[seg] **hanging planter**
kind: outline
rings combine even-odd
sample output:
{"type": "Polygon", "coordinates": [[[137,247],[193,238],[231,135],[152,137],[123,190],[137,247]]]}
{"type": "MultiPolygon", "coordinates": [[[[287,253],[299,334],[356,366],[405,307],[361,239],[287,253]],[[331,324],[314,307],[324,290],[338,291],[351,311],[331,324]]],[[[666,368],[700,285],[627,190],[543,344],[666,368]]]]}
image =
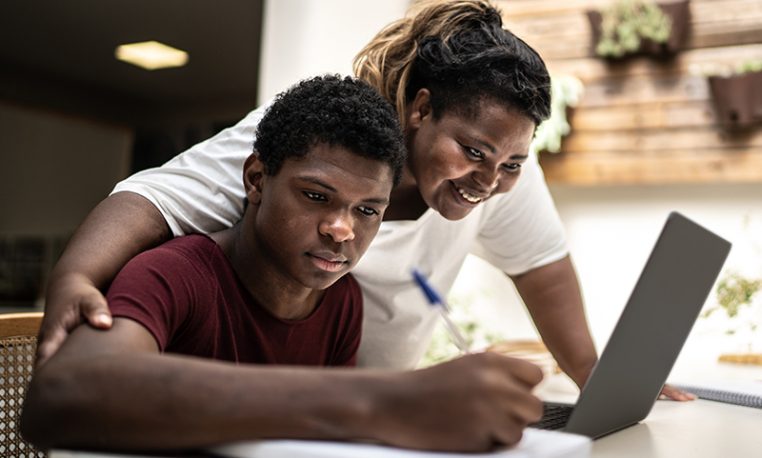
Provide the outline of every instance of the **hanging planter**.
{"type": "Polygon", "coordinates": [[[757,123],[762,123],[762,60],[745,63],[735,74],[724,76],[710,76],[708,80],[712,99],[720,122],[724,127],[732,129],[739,128],[744,128],[757,123]]]}
{"type": "Polygon", "coordinates": [[[684,0],[673,2],[656,3],[650,0],[618,0],[605,10],[591,10],[586,12],[591,28],[593,52],[598,56],[609,59],[618,59],[631,55],[644,54],[659,57],[667,57],[674,54],[683,48],[688,35],[690,20],[689,0],[684,0]]]}
{"type": "Polygon", "coordinates": [[[536,154],[543,152],[554,153],[560,152],[563,138],[571,132],[571,125],[569,121],[573,108],[577,106],[584,90],[583,83],[576,77],[569,75],[561,75],[559,76],[551,76],[551,114],[549,118],[540,124],[536,130],[534,139],[530,146],[530,150],[536,154]]]}

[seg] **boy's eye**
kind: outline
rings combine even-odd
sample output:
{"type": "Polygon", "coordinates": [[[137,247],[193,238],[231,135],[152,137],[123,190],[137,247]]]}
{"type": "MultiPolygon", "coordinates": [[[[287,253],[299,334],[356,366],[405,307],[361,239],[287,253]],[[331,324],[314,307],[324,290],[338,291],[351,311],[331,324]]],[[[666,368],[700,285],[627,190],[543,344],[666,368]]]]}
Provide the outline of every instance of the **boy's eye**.
{"type": "Polygon", "coordinates": [[[378,214],[378,211],[370,207],[362,206],[358,207],[358,211],[360,211],[363,215],[368,216],[373,216],[378,214]]]}
{"type": "Polygon", "coordinates": [[[315,201],[326,201],[326,198],[323,194],[315,192],[309,191],[303,191],[304,195],[309,199],[315,201]]]}
{"type": "Polygon", "coordinates": [[[474,148],[466,146],[462,146],[467,156],[474,160],[483,160],[485,157],[484,153],[474,148]]]}

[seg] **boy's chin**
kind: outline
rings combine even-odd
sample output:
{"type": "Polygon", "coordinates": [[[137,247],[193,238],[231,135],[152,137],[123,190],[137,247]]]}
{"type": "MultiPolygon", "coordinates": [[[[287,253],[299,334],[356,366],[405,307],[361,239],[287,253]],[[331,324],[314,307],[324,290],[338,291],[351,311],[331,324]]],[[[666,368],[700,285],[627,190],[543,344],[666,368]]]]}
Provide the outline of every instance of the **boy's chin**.
{"type": "Polygon", "coordinates": [[[328,288],[334,284],[344,276],[348,273],[348,269],[343,271],[334,273],[323,273],[316,275],[312,276],[308,279],[302,282],[306,286],[312,289],[317,290],[324,290],[328,288]]]}

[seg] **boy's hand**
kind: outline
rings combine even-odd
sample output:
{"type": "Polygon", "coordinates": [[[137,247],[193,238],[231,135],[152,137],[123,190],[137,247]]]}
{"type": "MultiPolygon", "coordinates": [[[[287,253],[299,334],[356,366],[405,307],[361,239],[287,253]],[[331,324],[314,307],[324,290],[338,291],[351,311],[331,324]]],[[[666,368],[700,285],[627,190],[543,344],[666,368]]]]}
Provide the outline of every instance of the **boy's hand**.
{"type": "Polygon", "coordinates": [[[81,275],[70,275],[50,282],[46,299],[45,311],[38,339],[36,365],[41,365],[58,350],[71,331],[85,319],[95,328],[106,329],[110,328],[112,324],[112,318],[106,300],[100,291],[81,275]]]}
{"type": "Polygon", "coordinates": [[[542,371],[536,366],[524,361],[488,352],[467,355],[452,361],[425,369],[401,374],[401,384],[391,383],[391,391],[382,389],[381,402],[376,408],[376,430],[380,439],[385,443],[410,448],[470,452],[486,451],[497,445],[513,445],[521,439],[523,429],[529,424],[539,420],[543,412],[542,402],[531,393],[532,388],[542,380],[542,371]]]}

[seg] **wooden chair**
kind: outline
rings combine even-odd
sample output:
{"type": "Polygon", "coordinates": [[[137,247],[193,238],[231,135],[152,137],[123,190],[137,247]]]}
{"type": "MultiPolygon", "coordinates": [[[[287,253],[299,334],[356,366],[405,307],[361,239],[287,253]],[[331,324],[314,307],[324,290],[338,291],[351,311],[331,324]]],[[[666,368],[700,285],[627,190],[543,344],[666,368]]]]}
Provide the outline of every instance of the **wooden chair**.
{"type": "Polygon", "coordinates": [[[0,314],[0,457],[42,457],[46,455],[23,440],[18,431],[18,422],[22,404],[33,369],[36,349],[37,336],[43,313],[22,313],[0,314]]]}

